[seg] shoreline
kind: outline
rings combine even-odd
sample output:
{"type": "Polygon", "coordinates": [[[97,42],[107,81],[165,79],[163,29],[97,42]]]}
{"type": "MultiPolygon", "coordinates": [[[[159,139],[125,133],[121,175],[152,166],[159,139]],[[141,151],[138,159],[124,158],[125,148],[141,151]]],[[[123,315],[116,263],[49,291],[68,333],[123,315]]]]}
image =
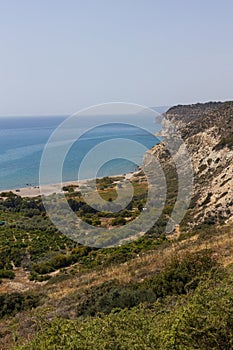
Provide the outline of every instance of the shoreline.
{"type": "MultiPolygon", "coordinates": [[[[93,180],[95,179],[86,179],[82,180],[76,180],[63,182],[61,187],[60,183],[43,185],[43,195],[50,195],[54,193],[57,194],[64,193],[67,192],[62,190],[62,187],[67,186],[71,186],[73,185],[78,187],[83,185],[84,186],[88,184],[88,182],[93,180]]],[[[39,185],[37,186],[33,186],[21,187],[14,189],[12,189],[0,190],[0,196],[2,192],[3,193],[11,192],[23,198],[26,197],[30,198],[39,196],[41,195],[40,191],[40,187],[39,185]]],[[[133,172],[115,175],[107,176],[111,178],[124,177],[124,181],[129,179],[140,170],[136,170],[138,171],[133,172]]]]}

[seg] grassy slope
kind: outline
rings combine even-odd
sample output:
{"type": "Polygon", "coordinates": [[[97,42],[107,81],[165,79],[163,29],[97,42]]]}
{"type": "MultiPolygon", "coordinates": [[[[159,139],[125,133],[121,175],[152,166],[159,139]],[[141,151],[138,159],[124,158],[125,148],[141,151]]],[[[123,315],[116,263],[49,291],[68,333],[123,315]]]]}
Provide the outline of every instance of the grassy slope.
{"type": "MultiPolygon", "coordinates": [[[[205,338],[214,338],[215,332],[224,344],[224,348],[217,344],[220,340],[213,340],[216,344],[211,349],[226,349],[231,338],[232,334],[221,336],[228,318],[229,328],[232,324],[228,314],[232,309],[232,292],[231,271],[233,244],[231,233],[232,227],[211,227],[194,232],[192,236],[161,243],[153,250],[143,251],[124,263],[114,262],[93,267],[85,271],[81,271],[75,266],[69,268],[60,274],[60,278],[49,281],[43,288],[37,287],[33,294],[43,294],[36,309],[29,311],[21,311],[14,317],[1,320],[1,330],[6,348],[9,341],[9,349],[14,342],[14,335],[20,344],[25,337],[32,337],[36,330],[41,330],[35,341],[31,343],[24,349],[54,349],[54,343],[57,349],[61,348],[72,349],[150,349],[170,349],[168,345],[164,346],[163,337],[169,340],[167,344],[174,340],[173,327],[173,322],[177,323],[176,336],[181,344],[173,349],[185,349],[183,340],[186,344],[193,321],[195,326],[193,330],[196,338],[199,331],[203,334],[202,345],[201,349],[209,349],[204,343],[205,338]],[[197,257],[200,250],[208,253],[213,261],[219,264],[217,271],[206,275],[203,270],[200,275],[192,275],[192,280],[200,279],[201,283],[190,288],[187,293],[180,293],[174,290],[155,299],[150,295],[140,301],[132,304],[132,299],[136,297],[132,290],[143,290],[154,277],[163,275],[164,271],[168,271],[176,260],[181,261],[191,254],[197,257]],[[120,303],[116,309],[116,295],[122,296],[123,300],[129,299],[124,306],[120,303]],[[99,304],[104,311],[112,313],[103,317],[98,315],[98,308],[99,304]],[[102,303],[101,294],[111,307],[105,310],[102,303]],[[211,304],[210,312],[206,314],[205,299],[211,304]],[[202,320],[203,331],[199,329],[199,316],[202,320]],[[132,339],[129,335],[136,332],[138,337],[132,339]],[[186,319],[184,310],[191,310],[186,319]],[[145,334],[150,334],[148,341],[145,341],[145,334]],[[219,326],[218,330],[214,329],[212,323],[219,326]],[[113,281],[111,286],[105,284],[109,281],[113,281]],[[143,332],[138,331],[143,325],[143,332]],[[217,320],[221,318],[222,326],[217,320]],[[151,346],[162,343],[157,347],[151,346]],[[78,320],[71,321],[74,318],[78,320]]],[[[167,279],[167,286],[174,286],[174,279],[167,279]]],[[[193,349],[197,340],[186,349],[193,349]]],[[[165,284],[160,280],[156,280],[158,285],[165,284]]]]}
{"type": "MultiPolygon", "coordinates": [[[[55,230],[44,213],[39,199],[21,201],[17,196],[1,201],[2,217],[7,223],[1,228],[1,240],[2,268],[8,271],[20,272],[31,271],[31,276],[39,271],[39,277],[51,278],[47,282],[37,283],[27,281],[24,286],[30,291],[13,293],[18,287],[17,280],[3,280],[0,290],[9,292],[0,296],[1,311],[0,332],[0,345],[1,349],[20,348],[20,344],[28,341],[22,349],[182,349],[230,349],[232,340],[232,321],[231,317],[232,301],[231,265],[233,261],[233,248],[232,227],[207,225],[190,232],[177,232],[167,237],[157,235],[156,230],[164,227],[163,223],[147,236],[123,247],[95,250],[78,246],[55,230]],[[200,260],[203,264],[199,270],[193,269],[200,260]],[[16,202],[13,207],[6,205],[7,201],[16,202]],[[208,256],[202,261],[199,256],[208,256]],[[22,267],[13,268],[14,264],[22,267]]],[[[135,201],[139,205],[147,188],[143,185],[136,184],[137,194],[143,196],[135,201]]],[[[101,190],[104,197],[113,196],[114,189],[106,184],[101,190]]],[[[81,200],[71,192],[69,198],[81,200]]],[[[169,210],[165,207],[164,221],[169,210]]]]}

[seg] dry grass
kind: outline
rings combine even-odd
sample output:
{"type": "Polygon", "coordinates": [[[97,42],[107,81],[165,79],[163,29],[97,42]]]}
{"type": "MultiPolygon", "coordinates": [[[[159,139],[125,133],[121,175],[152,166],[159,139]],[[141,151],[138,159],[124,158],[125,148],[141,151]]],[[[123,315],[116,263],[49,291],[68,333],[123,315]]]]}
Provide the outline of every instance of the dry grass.
{"type": "Polygon", "coordinates": [[[0,292],[7,292],[22,291],[30,289],[42,289],[52,298],[61,298],[70,293],[81,290],[85,290],[91,287],[99,285],[111,279],[116,279],[122,283],[126,283],[140,281],[149,276],[157,272],[161,271],[174,256],[180,256],[192,252],[196,252],[205,249],[211,249],[216,260],[225,267],[233,263],[233,243],[232,226],[219,227],[219,234],[202,238],[200,234],[181,240],[171,236],[170,243],[159,246],[154,250],[140,253],[138,256],[124,263],[105,267],[100,266],[89,271],[85,272],[80,272],[78,263],[67,269],[68,273],[71,269],[77,271],[74,277],[55,284],[51,284],[30,282],[27,278],[27,274],[21,269],[16,270],[16,279],[13,281],[4,281],[0,287],[0,292]]]}
{"type": "MultiPolygon", "coordinates": [[[[233,243],[232,226],[219,227],[219,234],[213,234],[202,238],[202,233],[196,235],[182,240],[172,238],[169,244],[165,244],[152,251],[142,253],[133,259],[121,264],[104,267],[99,267],[87,272],[82,272],[78,271],[78,263],[71,269],[77,269],[76,275],[68,280],[52,285],[49,284],[45,285],[40,284],[34,285],[36,290],[41,290],[49,297],[51,301],[33,311],[19,313],[16,318],[0,322],[0,326],[4,335],[0,344],[0,349],[9,349],[14,340],[12,335],[16,326],[18,334],[25,334],[25,330],[27,326],[27,320],[35,318],[38,313],[48,315],[44,317],[51,317],[57,313],[56,305],[64,298],[75,293],[81,294],[91,287],[97,286],[109,280],[117,279],[121,283],[135,282],[141,281],[153,274],[160,271],[176,256],[183,257],[186,253],[197,252],[204,249],[212,249],[214,258],[222,265],[227,266],[233,263],[233,243]],[[6,347],[3,347],[3,342],[6,347]]],[[[30,338],[35,333],[32,327],[30,338]]],[[[67,268],[68,271],[72,268],[67,268]]]]}
{"type": "Polygon", "coordinates": [[[161,271],[174,256],[182,256],[191,252],[196,252],[205,249],[212,249],[214,258],[220,263],[225,266],[233,263],[233,235],[231,235],[231,230],[226,229],[226,232],[214,238],[208,238],[200,242],[200,238],[198,234],[182,241],[172,241],[169,245],[164,247],[162,246],[158,249],[150,252],[142,253],[135,258],[124,263],[103,268],[104,267],[99,267],[88,272],[84,273],[78,273],[74,278],[62,282],[57,286],[47,286],[49,295],[52,298],[61,298],[70,293],[81,290],[83,291],[91,287],[99,285],[109,280],[116,279],[121,283],[125,283],[141,281],[157,272],[161,271]]]}

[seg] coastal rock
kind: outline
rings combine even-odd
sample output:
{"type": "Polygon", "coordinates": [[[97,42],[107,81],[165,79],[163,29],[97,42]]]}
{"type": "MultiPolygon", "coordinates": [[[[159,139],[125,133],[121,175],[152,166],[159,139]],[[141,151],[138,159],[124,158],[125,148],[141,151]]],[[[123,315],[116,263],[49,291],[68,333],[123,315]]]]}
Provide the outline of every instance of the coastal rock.
{"type": "MultiPolygon", "coordinates": [[[[189,153],[189,158],[193,168],[193,176],[194,182],[192,198],[189,211],[189,224],[192,226],[204,223],[209,224],[221,222],[228,222],[233,220],[233,102],[213,102],[208,103],[183,106],[179,105],[168,110],[164,117],[162,135],[165,141],[152,148],[151,152],[159,161],[165,171],[174,167],[174,159],[176,155],[171,156],[166,146],[166,143],[170,136],[180,135],[189,153]]],[[[182,144],[177,151],[177,154],[182,152],[182,144]]]]}

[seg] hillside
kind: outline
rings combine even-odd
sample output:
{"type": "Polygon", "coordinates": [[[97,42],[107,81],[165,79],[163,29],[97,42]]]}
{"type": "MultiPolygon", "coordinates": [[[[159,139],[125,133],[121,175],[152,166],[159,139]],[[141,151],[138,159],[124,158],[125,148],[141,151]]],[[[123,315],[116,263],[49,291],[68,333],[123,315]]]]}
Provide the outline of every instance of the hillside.
{"type": "MultiPolygon", "coordinates": [[[[159,161],[165,171],[168,191],[163,213],[151,229],[141,238],[121,246],[99,249],[79,245],[61,234],[50,221],[44,210],[41,198],[22,198],[12,193],[2,193],[0,201],[1,218],[3,224],[0,228],[1,257],[0,268],[0,349],[30,350],[55,349],[132,350],[157,349],[161,350],[232,349],[233,339],[233,286],[232,282],[233,262],[233,202],[232,164],[233,150],[233,102],[224,102],[171,107],[164,118],[163,141],[150,151],[159,161]],[[166,139],[169,135],[170,122],[177,129],[185,142],[193,166],[194,180],[193,193],[190,206],[183,220],[177,224],[172,232],[166,233],[166,227],[176,202],[179,185],[174,162],[166,148],[166,139]]],[[[94,211],[86,205],[78,190],[71,186],[65,189],[68,201],[72,209],[85,221],[104,228],[119,227],[129,221],[133,221],[142,210],[145,204],[148,188],[145,175],[140,170],[130,178],[134,188],[134,198],[125,210],[110,215],[103,211],[94,211]]],[[[116,196],[116,178],[103,178],[98,181],[98,191],[104,199],[111,202],[116,196]]],[[[113,241],[114,237],[109,237],[109,242],[113,241]]]]}
{"type": "MultiPolygon", "coordinates": [[[[186,145],[193,168],[194,182],[193,194],[190,209],[188,215],[189,224],[196,225],[204,223],[224,223],[231,222],[233,218],[233,135],[233,102],[220,102],[218,103],[211,103],[182,106],[173,107],[167,111],[164,122],[163,135],[166,138],[169,133],[170,124],[167,125],[166,120],[175,125],[186,145]]],[[[155,146],[152,151],[153,155],[157,158],[164,167],[168,167],[172,162],[167,153],[166,147],[162,144],[155,146]]]]}

